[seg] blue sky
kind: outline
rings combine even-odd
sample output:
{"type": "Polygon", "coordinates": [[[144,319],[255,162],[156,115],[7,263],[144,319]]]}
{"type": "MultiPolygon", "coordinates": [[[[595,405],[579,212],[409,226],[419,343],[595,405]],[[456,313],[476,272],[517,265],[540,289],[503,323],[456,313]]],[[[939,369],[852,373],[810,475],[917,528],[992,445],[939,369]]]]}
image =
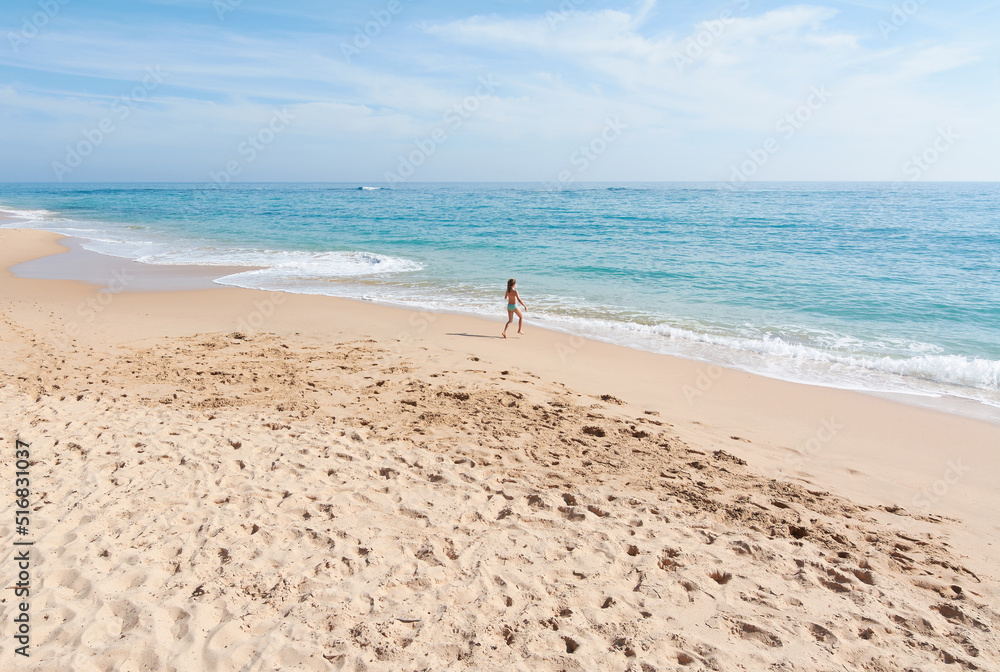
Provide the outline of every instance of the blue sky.
{"type": "Polygon", "coordinates": [[[229,0],[5,0],[0,9],[0,181],[343,181],[379,184],[394,179],[410,181],[855,180],[1000,180],[1000,44],[1000,1],[870,0],[792,4],[754,0],[700,2],[565,0],[514,2],[372,0],[368,2],[229,0]]]}

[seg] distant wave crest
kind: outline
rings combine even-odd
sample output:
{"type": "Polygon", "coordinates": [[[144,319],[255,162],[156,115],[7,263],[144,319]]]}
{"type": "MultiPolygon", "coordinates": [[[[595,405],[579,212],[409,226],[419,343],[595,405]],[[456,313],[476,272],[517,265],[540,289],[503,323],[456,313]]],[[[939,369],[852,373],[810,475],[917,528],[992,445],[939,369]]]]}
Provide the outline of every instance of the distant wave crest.
{"type": "MultiPolygon", "coordinates": [[[[604,329],[665,337],[720,347],[735,351],[802,362],[813,362],[832,367],[849,367],[914,378],[926,381],[1000,392],[1000,361],[943,354],[921,354],[914,356],[881,356],[860,354],[856,351],[838,351],[807,343],[794,343],[777,336],[754,338],[701,332],[669,325],[647,325],[606,321],[600,320],[604,329]]],[[[914,350],[920,344],[913,344],[914,350]]]]}
{"type": "Polygon", "coordinates": [[[35,209],[29,210],[12,208],[7,206],[0,205],[0,215],[6,218],[10,218],[17,221],[4,222],[1,226],[4,228],[13,228],[24,225],[25,223],[44,222],[48,221],[57,214],[46,209],[35,209]]]}

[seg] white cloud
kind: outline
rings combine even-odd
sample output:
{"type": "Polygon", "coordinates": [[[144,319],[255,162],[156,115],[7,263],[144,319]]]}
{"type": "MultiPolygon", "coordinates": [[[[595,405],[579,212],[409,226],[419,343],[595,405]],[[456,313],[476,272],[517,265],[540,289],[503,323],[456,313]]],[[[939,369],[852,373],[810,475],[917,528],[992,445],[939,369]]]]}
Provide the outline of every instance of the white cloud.
{"type": "MultiPolygon", "coordinates": [[[[341,37],[322,34],[244,34],[231,24],[194,27],[164,24],[153,34],[139,36],[131,26],[106,22],[72,23],[72,17],[41,34],[18,58],[0,57],[0,62],[20,68],[22,85],[0,88],[2,136],[47,157],[104,114],[111,99],[128,91],[147,64],[159,64],[168,74],[167,83],[121,133],[144,155],[188,146],[190,157],[174,159],[179,171],[203,172],[265,119],[274,105],[293,107],[298,119],[281,143],[308,167],[311,161],[325,171],[333,153],[340,162],[380,176],[403,147],[439,124],[444,112],[474,92],[479,76],[493,75],[500,84],[450,140],[425,174],[447,179],[473,177],[461,157],[501,150],[505,158],[476,167],[475,179],[548,179],[579,143],[588,141],[608,117],[622,117],[630,130],[587,179],[724,179],[731,161],[773,134],[776,120],[800,106],[813,86],[825,86],[833,96],[759,177],[769,179],[825,176],[896,179],[892,173],[942,123],[960,124],[974,141],[952,153],[985,174],[998,176],[991,153],[1000,149],[991,125],[1000,104],[985,82],[963,74],[995,52],[993,44],[894,35],[892,43],[870,39],[875,21],[860,25],[827,6],[795,5],[754,13],[753,8],[685,25],[670,25],[652,0],[628,10],[579,8],[564,14],[526,16],[479,15],[434,23],[399,23],[360,57],[346,63],[337,46],[341,37]],[[66,75],[79,78],[76,91],[64,85],[66,75]]],[[[114,150],[127,163],[127,146],[114,150]]]]}

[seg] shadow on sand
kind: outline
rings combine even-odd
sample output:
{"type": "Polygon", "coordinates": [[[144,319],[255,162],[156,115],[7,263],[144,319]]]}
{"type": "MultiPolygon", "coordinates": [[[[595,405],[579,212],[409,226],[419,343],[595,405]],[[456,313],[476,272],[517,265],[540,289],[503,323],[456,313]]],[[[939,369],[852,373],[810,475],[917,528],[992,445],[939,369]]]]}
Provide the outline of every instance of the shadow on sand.
{"type": "Polygon", "coordinates": [[[502,336],[479,334],[460,333],[454,332],[450,332],[445,335],[459,336],[475,338],[482,338],[501,339],[502,336]]]}

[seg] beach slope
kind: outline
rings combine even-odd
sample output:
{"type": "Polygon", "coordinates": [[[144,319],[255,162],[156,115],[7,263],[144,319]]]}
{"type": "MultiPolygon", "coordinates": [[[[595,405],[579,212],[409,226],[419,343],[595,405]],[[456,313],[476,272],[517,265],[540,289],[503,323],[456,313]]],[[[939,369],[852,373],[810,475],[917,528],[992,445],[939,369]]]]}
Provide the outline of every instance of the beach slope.
{"type": "MultiPolygon", "coordinates": [[[[25,536],[17,531],[13,493],[0,504],[3,568],[13,577],[16,540],[31,540],[30,659],[5,650],[4,669],[45,670],[407,670],[441,669],[606,670],[873,670],[995,669],[1000,663],[1000,602],[995,555],[999,426],[850,392],[806,387],[532,329],[523,338],[500,340],[500,324],[459,316],[418,313],[334,299],[231,289],[138,293],[70,282],[18,279],[3,271],[0,276],[0,418],[2,478],[14,489],[16,440],[30,449],[30,525],[25,536]]],[[[0,268],[63,249],[53,233],[0,230],[0,268]]],[[[12,643],[20,601],[9,594],[0,601],[0,637],[12,643]]]]}

